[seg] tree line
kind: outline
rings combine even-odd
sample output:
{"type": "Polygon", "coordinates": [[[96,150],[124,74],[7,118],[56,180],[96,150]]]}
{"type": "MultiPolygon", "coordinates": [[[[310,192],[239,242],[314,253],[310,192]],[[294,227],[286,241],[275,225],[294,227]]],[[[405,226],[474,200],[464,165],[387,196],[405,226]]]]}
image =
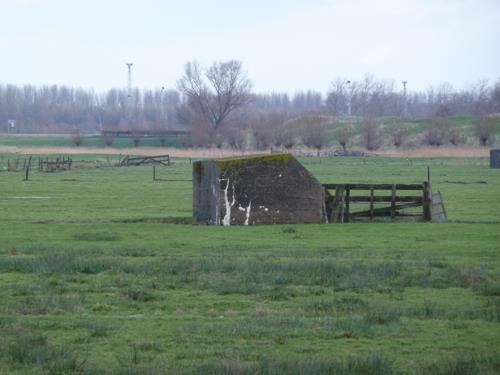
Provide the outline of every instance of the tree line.
{"type": "MultiPolygon", "coordinates": [[[[401,84],[390,80],[378,79],[370,74],[357,81],[340,78],[333,80],[326,95],[316,91],[300,91],[292,95],[277,92],[261,94],[253,92],[251,82],[239,61],[231,60],[224,62],[216,62],[206,68],[193,61],[186,64],[183,76],[178,80],[176,88],[147,90],[132,89],[132,93],[125,89],[114,88],[102,93],[66,86],[0,85],[0,132],[17,133],[67,133],[78,134],[99,133],[103,130],[149,130],[188,129],[192,131],[191,143],[196,146],[214,145],[218,147],[227,146],[238,148],[248,144],[250,136],[256,148],[289,147],[299,141],[306,146],[320,148],[327,123],[336,118],[363,118],[363,133],[369,145],[377,129],[372,120],[379,117],[406,118],[431,118],[445,119],[450,116],[465,115],[483,116],[500,112],[500,78],[495,84],[482,80],[458,90],[447,84],[442,84],[424,91],[403,90],[401,84]]],[[[391,135],[396,146],[405,133],[401,124],[391,135]]],[[[342,146],[348,144],[341,139],[353,132],[347,128],[338,131],[336,137],[342,146]]],[[[440,137],[429,135],[429,139],[440,137]]]]}

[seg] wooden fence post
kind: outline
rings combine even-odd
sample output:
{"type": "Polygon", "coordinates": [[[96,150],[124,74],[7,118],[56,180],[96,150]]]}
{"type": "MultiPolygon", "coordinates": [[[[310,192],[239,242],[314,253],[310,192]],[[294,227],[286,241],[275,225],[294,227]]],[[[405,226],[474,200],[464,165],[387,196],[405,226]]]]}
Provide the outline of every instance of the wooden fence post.
{"type": "Polygon", "coordinates": [[[344,185],[337,185],[336,187],[335,198],[335,202],[333,216],[333,221],[336,222],[343,222],[344,204],[344,185]]]}
{"type": "Polygon", "coordinates": [[[390,211],[391,219],[394,220],[395,216],[395,212],[396,194],[396,185],[394,184],[393,183],[392,188],[391,203],[391,207],[390,211]]]}
{"type": "Polygon", "coordinates": [[[345,201],[345,205],[344,220],[345,222],[349,222],[350,208],[350,189],[348,185],[346,186],[345,201]]]}
{"type": "Polygon", "coordinates": [[[26,166],[26,171],[24,172],[26,172],[24,181],[28,181],[29,179],[29,175],[31,164],[32,156],[30,156],[26,166]]]}
{"type": "Polygon", "coordinates": [[[431,221],[432,219],[432,191],[430,182],[426,181],[424,182],[423,183],[423,197],[422,201],[423,205],[423,220],[426,221],[431,221]]]}
{"type": "Polygon", "coordinates": [[[373,220],[374,212],[374,189],[373,185],[371,186],[370,187],[370,218],[371,222],[373,220]]]}

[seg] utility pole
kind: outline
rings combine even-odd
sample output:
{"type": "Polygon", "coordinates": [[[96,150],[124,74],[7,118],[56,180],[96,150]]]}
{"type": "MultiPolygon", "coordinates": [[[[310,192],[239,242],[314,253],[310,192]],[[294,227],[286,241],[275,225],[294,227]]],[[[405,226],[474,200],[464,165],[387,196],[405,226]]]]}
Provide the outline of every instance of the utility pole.
{"type": "Polygon", "coordinates": [[[13,134],[15,131],[15,125],[16,121],[14,120],[7,120],[8,124],[7,131],[7,133],[11,133],[11,130],[13,134]]]}
{"type": "Polygon", "coordinates": [[[132,89],[132,71],[131,69],[133,65],[133,63],[126,63],[127,68],[128,72],[128,76],[127,95],[127,115],[129,123],[129,127],[130,126],[132,115],[133,102],[132,89]]]}
{"type": "Polygon", "coordinates": [[[407,99],[407,85],[408,81],[404,80],[403,82],[402,80],[403,88],[403,117],[407,117],[408,116],[407,99]]]}
{"type": "Polygon", "coordinates": [[[348,88],[348,96],[347,101],[348,117],[351,117],[351,102],[352,96],[351,85],[351,81],[347,79],[346,84],[348,88]]]}
{"type": "Polygon", "coordinates": [[[161,118],[161,122],[163,126],[164,130],[168,128],[168,111],[166,112],[164,106],[165,108],[165,86],[163,86],[162,85],[160,94],[161,98],[160,109],[161,118]]]}

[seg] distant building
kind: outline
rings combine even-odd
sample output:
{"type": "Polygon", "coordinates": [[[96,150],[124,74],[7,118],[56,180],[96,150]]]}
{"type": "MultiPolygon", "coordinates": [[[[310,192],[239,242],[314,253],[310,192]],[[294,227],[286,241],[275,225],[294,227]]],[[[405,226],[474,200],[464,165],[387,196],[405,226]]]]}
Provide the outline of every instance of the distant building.
{"type": "Polygon", "coordinates": [[[327,217],[325,205],[325,190],[318,180],[290,154],[267,154],[199,161],[193,163],[193,223],[198,224],[227,225],[280,224],[292,223],[322,223],[327,221],[327,217]]]}

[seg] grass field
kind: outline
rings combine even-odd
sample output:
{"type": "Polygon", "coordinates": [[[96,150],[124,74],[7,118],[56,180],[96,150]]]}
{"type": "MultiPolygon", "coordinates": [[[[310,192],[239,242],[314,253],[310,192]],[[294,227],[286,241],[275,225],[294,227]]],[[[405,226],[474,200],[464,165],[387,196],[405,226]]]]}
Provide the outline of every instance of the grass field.
{"type": "Polygon", "coordinates": [[[0,172],[0,374],[463,374],[500,374],[500,170],[490,169],[485,158],[400,159],[396,158],[302,158],[303,164],[324,183],[357,182],[422,182],[430,166],[434,190],[442,191],[450,221],[446,223],[374,223],[232,227],[191,226],[191,165],[185,160],[156,171],[160,181],[152,181],[152,167],[115,168],[109,165],[105,156],[85,155],[73,170],[59,173],[33,173],[30,181],[24,181],[22,172],[0,172]]]}

